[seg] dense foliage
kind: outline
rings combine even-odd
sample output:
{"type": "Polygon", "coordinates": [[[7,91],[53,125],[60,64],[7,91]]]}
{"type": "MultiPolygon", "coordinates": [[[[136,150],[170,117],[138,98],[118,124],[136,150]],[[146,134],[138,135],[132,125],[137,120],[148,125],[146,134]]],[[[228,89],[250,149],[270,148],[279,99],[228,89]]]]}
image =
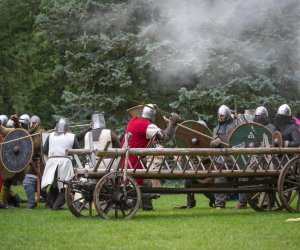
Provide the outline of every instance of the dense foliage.
{"type": "MultiPolygon", "coordinates": [[[[256,22],[254,17],[241,28],[233,26],[230,31],[217,25],[218,21],[212,22],[203,22],[194,29],[205,34],[211,33],[219,37],[210,38],[210,47],[201,46],[199,39],[189,39],[180,45],[181,34],[172,36],[166,32],[157,33],[157,27],[164,27],[164,31],[171,31],[172,21],[179,15],[171,1],[142,1],[66,0],[32,0],[28,1],[0,0],[0,40],[0,113],[10,114],[17,113],[38,114],[47,128],[53,127],[56,119],[61,115],[69,117],[73,123],[83,123],[89,121],[91,114],[97,111],[104,112],[109,126],[119,130],[123,129],[127,119],[126,109],[141,103],[158,103],[161,109],[168,111],[178,110],[183,119],[197,119],[200,115],[212,126],[215,121],[216,109],[222,104],[226,104],[238,112],[242,112],[246,109],[254,109],[259,105],[265,105],[273,117],[278,106],[285,102],[291,105],[293,113],[300,114],[299,89],[300,77],[299,50],[300,4],[298,0],[278,1],[267,0],[275,5],[256,22]],[[203,50],[204,62],[197,68],[199,58],[195,50],[203,50]],[[188,44],[185,49],[183,54],[179,46],[188,44]],[[171,10],[164,16],[166,7],[171,10]]],[[[223,4],[222,1],[201,0],[201,4],[209,10],[223,4]]],[[[179,1],[192,5],[198,6],[196,1],[179,1]]],[[[243,12],[243,3],[238,4],[243,12]]]]}

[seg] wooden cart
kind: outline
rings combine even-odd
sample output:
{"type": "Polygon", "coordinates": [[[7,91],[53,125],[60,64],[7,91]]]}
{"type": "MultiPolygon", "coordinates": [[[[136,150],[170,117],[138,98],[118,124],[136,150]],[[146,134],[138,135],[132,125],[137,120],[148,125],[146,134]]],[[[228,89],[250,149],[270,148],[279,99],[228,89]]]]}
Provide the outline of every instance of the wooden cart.
{"type": "Polygon", "coordinates": [[[247,193],[247,198],[251,207],[258,211],[272,211],[284,209],[292,213],[300,211],[300,148],[225,148],[221,149],[203,148],[161,148],[133,149],[128,148],[116,149],[110,149],[106,147],[102,149],[89,150],[79,149],[67,150],[66,155],[73,155],[79,167],[75,171],[75,178],[68,183],[66,199],[69,210],[76,216],[99,216],[105,219],[118,218],[128,219],[134,216],[140,207],[142,195],[147,193],[160,194],[215,193],[247,193]],[[217,177],[228,177],[228,182],[224,183],[204,182],[199,181],[197,185],[187,188],[146,187],[137,185],[135,179],[191,179],[198,180],[217,177]],[[87,157],[96,156],[98,161],[93,168],[87,169],[83,167],[79,158],[83,155],[87,157]],[[144,165],[145,169],[138,169],[128,161],[128,156],[137,156],[140,163],[144,165]],[[121,158],[125,160],[124,166],[115,168],[112,165],[121,158]],[[106,168],[99,167],[106,159],[106,168]]]}

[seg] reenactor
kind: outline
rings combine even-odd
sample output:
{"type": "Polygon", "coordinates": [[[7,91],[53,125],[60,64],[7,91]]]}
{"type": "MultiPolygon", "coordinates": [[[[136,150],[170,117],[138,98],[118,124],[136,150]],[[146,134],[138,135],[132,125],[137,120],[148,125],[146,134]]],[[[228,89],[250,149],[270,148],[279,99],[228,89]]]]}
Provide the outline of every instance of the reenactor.
{"type": "MultiPolygon", "coordinates": [[[[259,106],[255,111],[253,122],[255,122],[263,125],[269,129],[271,133],[273,133],[275,129],[275,126],[271,123],[269,118],[268,111],[264,106],[259,106]]],[[[247,201],[246,194],[244,193],[239,193],[239,203],[237,204],[236,209],[243,209],[247,208],[247,201]]]]}
{"type": "Polygon", "coordinates": [[[282,139],[282,144],[284,145],[276,145],[274,146],[293,147],[299,147],[300,145],[300,134],[297,126],[292,118],[291,113],[291,109],[288,104],[283,104],[278,108],[277,113],[275,117],[275,129],[281,133],[282,139]]]}
{"type": "MultiPolygon", "coordinates": [[[[214,138],[211,142],[211,147],[215,148],[219,148],[223,147],[223,146],[222,142],[228,144],[229,138],[230,135],[234,128],[238,125],[237,121],[233,118],[230,110],[226,105],[222,105],[218,110],[217,118],[218,120],[218,125],[214,128],[213,132],[213,136],[214,138]]],[[[225,193],[216,193],[215,196],[215,205],[216,209],[220,209],[225,208],[226,203],[227,199],[227,194],[225,193]]],[[[225,158],[221,156],[217,158],[217,164],[221,166],[225,160],[228,167],[233,166],[233,162],[229,159],[223,159],[225,158]]],[[[216,177],[214,181],[216,182],[214,183],[226,183],[228,178],[224,177],[216,177]]]]}
{"type": "MultiPolygon", "coordinates": [[[[111,142],[111,143],[108,148],[119,148],[121,147],[121,143],[117,135],[111,130],[106,128],[105,119],[103,114],[102,113],[92,114],[92,130],[86,133],[84,139],[84,148],[86,149],[90,149],[90,139],[92,139],[94,149],[99,148],[103,148],[106,146],[107,142],[111,142]]],[[[105,168],[109,165],[110,159],[108,159],[103,161],[104,164],[100,163],[100,168],[105,168]]],[[[88,165],[92,166],[94,164],[88,163],[88,165]]]]}
{"type": "Polygon", "coordinates": [[[259,106],[255,111],[255,116],[253,121],[263,125],[265,126],[273,133],[275,129],[275,126],[271,123],[269,118],[268,111],[264,106],[259,106]]]}
{"type": "MultiPolygon", "coordinates": [[[[10,173],[8,174],[4,174],[3,176],[3,180],[1,192],[0,197],[0,208],[8,208],[12,207],[8,203],[9,200],[13,201],[13,202],[15,206],[19,206],[20,204],[20,199],[18,195],[12,192],[11,187],[11,186],[23,181],[25,175],[26,169],[22,171],[15,174],[10,173]]],[[[20,116],[20,120],[17,115],[12,115],[10,119],[14,122],[14,127],[10,127],[8,128],[1,125],[0,126],[0,134],[4,136],[5,138],[5,136],[16,128],[24,127],[24,128],[28,127],[29,122],[30,118],[28,119],[29,115],[23,114],[25,115],[20,116]]]]}
{"type": "Polygon", "coordinates": [[[60,210],[65,203],[65,184],[61,181],[68,181],[72,179],[74,175],[73,167],[72,163],[71,158],[65,155],[65,151],[68,149],[80,149],[79,144],[76,135],[70,132],[70,123],[68,118],[61,117],[58,122],[56,126],[56,131],[52,132],[48,137],[44,145],[43,151],[48,157],[44,172],[42,179],[41,188],[45,190],[49,190],[47,194],[47,202],[49,207],[53,210],[60,210]]]}
{"type": "MultiPolygon", "coordinates": [[[[175,207],[175,208],[180,209],[187,209],[194,208],[196,205],[195,193],[189,193],[187,194],[186,205],[180,205],[175,207]]],[[[210,183],[212,178],[205,178],[201,180],[196,180],[188,179],[184,180],[184,187],[187,188],[191,187],[192,185],[196,185],[200,182],[204,183],[202,182],[210,183]]],[[[209,205],[210,207],[214,207],[215,205],[215,198],[213,194],[208,193],[204,193],[204,194],[209,200],[209,205]]],[[[199,118],[198,123],[206,127],[207,127],[207,125],[205,121],[200,117],[199,118]]]]}
{"type": "Polygon", "coordinates": [[[42,133],[44,130],[41,124],[41,119],[35,115],[30,118],[29,132],[31,135],[36,134],[32,138],[33,142],[34,150],[32,159],[28,170],[26,174],[23,182],[23,186],[26,192],[28,203],[28,207],[33,210],[37,205],[35,197],[36,190],[38,194],[37,200],[41,199],[40,198],[40,193],[46,200],[46,196],[45,192],[40,192],[40,183],[44,168],[42,158],[42,133]]]}
{"type": "MultiPolygon", "coordinates": [[[[136,116],[131,119],[127,124],[126,133],[131,133],[132,135],[129,144],[130,148],[145,148],[149,147],[150,141],[162,141],[172,138],[174,134],[176,126],[180,119],[179,115],[175,113],[172,114],[169,120],[169,125],[164,131],[158,127],[155,123],[156,115],[156,110],[157,106],[152,104],[148,104],[143,108],[141,116],[136,116]]],[[[134,168],[141,169],[145,168],[138,159],[138,156],[129,156],[129,161],[128,168],[134,168]]],[[[143,210],[153,210],[152,201],[152,196],[142,195],[142,206],[143,210]]],[[[144,181],[141,179],[136,179],[137,183],[142,186],[145,185],[144,181]]],[[[121,165],[122,167],[124,164],[124,158],[121,165]]],[[[124,145],[124,139],[123,142],[124,145]]]]}

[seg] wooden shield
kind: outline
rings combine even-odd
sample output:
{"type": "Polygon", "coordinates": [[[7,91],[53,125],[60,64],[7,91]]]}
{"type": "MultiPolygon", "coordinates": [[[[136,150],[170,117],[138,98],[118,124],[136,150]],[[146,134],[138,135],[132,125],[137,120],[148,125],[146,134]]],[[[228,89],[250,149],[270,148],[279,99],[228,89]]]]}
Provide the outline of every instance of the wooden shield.
{"type": "MultiPolygon", "coordinates": [[[[234,148],[248,148],[261,147],[265,146],[264,143],[264,137],[267,138],[270,143],[272,139],[272,134],[270,130],[266,127],[258,123],[252,122],[248,122],[250,123],[245,123],[238,126],[234,129],[229,138],[229,147],[234,148]]],[[[237,164],[238,164],[240,168],[244,168],[248,162],[249,160],[249,156],[245,155],[243,157],[239,157],[237,164]]]]}
{"type": "MultiPolygon", "coordinates": [[[[156,114],[155,123],[160,129],[165,130],[167,128],[167,124],[163,116],[160,112],[156,111],[156,114]]],[[[131,117],[139,116],[143,115],[142,114],[143,109],[145,105],[139,105],[126,110],[131,117]]]]}
{"type": "Polygon", "coordinates": [[[276,142],[275,144],[277,144],[276,146],[277,147],[281,147],[283,146],[283,142],[281,133],[278,131],[274,131],[273,135],[272,136],[272,145],[274,148],[274,145],[275,147],[274,142],[277,141],[277,143],[276,142]]]}
{"type": "Polygon", "coordinates": [[[259,147],[263,146],[264,134],[268,137],[269,142],[273,141],[272,140],[272,134],[270,130],[266,127],[258,123],[252,122],[248,122],[250,123],[245,123],[238,126],[234,129],[229,138],[229,146],[233,148],[242,148],[259,147]]]}
{"type": "Polygon", "coordinates": [[[26,137],[30,134],[23,129],[15,129],[6,135],[1,146],[0,151],[0,157],[1,163],[7,171],[12,173],[16,173],[20,172],[25,169],[30,162],[32,158],[33,152],[33,143],[31,137],[26,137]]]}
{"type": "Polygon", "coordinates": [[[209,148],[211,139],[204,136],[206,135],[210,137],[212,137],[212,133],[209,128],[208,128],[197,121],[189,120],[183,122],[177,126],[174,137],[177,147],[182,148],[209,148]],[[205,135],[200,135],[203,134],[205,135]]]}

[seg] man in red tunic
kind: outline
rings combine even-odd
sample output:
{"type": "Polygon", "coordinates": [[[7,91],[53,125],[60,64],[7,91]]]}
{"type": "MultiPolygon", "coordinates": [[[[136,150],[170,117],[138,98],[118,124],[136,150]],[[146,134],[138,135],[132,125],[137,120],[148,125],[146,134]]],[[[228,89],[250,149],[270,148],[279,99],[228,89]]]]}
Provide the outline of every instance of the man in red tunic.
{"type": "MultiPolygon", "coordinates": [[[[154,125],[156,114],[156,106],[152,104],[147,104],[143,109],[141,116],[136,116],[131,119],[128,124],[126,129],[126,133],[131,133],[132,135],[129,144],[130,148],[143,148],[152,147],[151,142],[163,141],[165,139],[170,139],[174,135],[175,129],[180,118],[178,114],[173,113],[170,119],[168,127],[164,130],[160,129],[155,123],[154,125]]],[[[129,156],[128,169],[141,169],[145,168],[143,161],[139,160],[137,156],[129,156]]],[[[144,210],[153,210],[152,202],[150,196],[144,195],[142,198],[142,206],[144,210]]],[[[137,183],[142,186],[144,185],[143,179],[136,179],[137,183]]],[[[122,167],[124,164],[124,158],[121,165],[122,167]]],[[[124,143],[123,139],[122,146],[124,143]]]]}

